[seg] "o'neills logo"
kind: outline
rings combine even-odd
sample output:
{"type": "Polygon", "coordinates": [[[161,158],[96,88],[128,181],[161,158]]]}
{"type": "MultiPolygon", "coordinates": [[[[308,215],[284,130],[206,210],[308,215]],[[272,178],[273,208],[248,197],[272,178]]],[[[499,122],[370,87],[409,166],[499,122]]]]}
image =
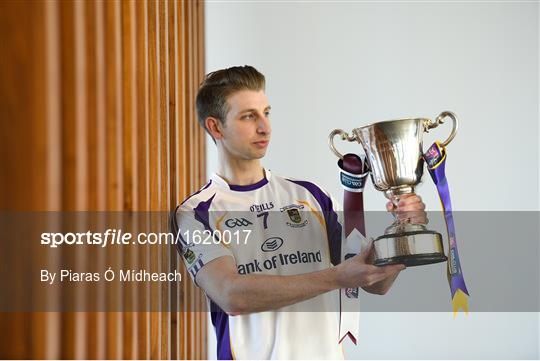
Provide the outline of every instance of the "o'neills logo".
{"type": "Polygon", "coordinates": [[[250,207],[250,211],[253,212],[261,212],[269,210],[274,208],[274,206],[273,202],[265,202],[267,203],[259,204],[260,205],[255,204],[250,207]]]}
{"type": "Polygon", "coordinates": [[[293,253],[282,253],[275,255],[268,259],[262,260],[255,259],[251,262],[238,265],[237,268],[239,274],[247,274],[255,272],[262,272],[266,270],[271,270],[283,266],[294,265],[299,264],[320,263],[322,262],[322,256],[320,250],[316,252],[307,252],[297,251],[293,253]]]}

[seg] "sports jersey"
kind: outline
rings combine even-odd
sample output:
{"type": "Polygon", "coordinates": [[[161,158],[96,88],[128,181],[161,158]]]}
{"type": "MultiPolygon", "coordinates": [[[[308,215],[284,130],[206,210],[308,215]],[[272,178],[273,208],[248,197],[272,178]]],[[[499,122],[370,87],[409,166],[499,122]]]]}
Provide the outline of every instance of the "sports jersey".
{"type": "MultiPolygon", "coordinates": [[[[316,184],[310,182],[280,177],[265,169],[265,178],[255,184],[243,186],[231,185],[215,173],[206,185],[188,198],[176,209],[173,220],[173,232],[180,235],[178,249],[193,280],[197,284],[197,274],[213,259],[225,256],[234,258],[239,274],[293,275],[323,270],[339,263],[341,255],[342,233],[342,223],[338,215],[336,202],[316,184]]],[[[216,331],[218,359],[294,359],[299,358],[322,359],[343,359],[343,352],[339,340],[339,289],[277,310],[232,316],[227,315],[216,303],[209,299],[212,323],[216,331]]]]}

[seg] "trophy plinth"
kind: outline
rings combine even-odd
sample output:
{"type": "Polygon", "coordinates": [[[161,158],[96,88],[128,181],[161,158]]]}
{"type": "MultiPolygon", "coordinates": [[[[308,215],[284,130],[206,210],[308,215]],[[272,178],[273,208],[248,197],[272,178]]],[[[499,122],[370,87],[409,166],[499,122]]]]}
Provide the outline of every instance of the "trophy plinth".
{"type": "MultiPolygon", "coordinates": [[[[396,233],[386,233],[374,240],[375,255],[373,265],[380,266],[395,264],[403,264],[408,267],[443,262],[447,260],[444,250],[441,234],[435,231],[427,230],[425,226],[421,225],[409,225],[417,227],[408,227],[404,224],[400,224],[396,227],[396,233]]],[[[394,230],[394,226],[390,226],[386,231],[394,230]]]]}
{"type": "MultiPolygon", "coordinates": [[[[446,146],[455,136],[457,128],[457,121],[454,114],[450,112],[443,112],[437,118],[435,122],[425,118],[388,120],[353,129],[351,137],[341,129],[334,130],[330,135],[330,146],[333,152],[339,157],[344,158],[336,149],[333,143],[334,135],[340,135],[342,140],[355,141],[361,144],[366,155],[370,170],[370,175],[375,188],[383,193],[396,206],[401,196],[414,193],[414,187],[420,183],[423,173],[424,162],[423,158],[422,141],[423,133],[443,123],[445,117],[450,117],[453,121],[452,133],[442,145],[446,146]]],[[[424,265],[446,261],[441,234],[435,231],[428,230],[425,225],[410,223],[410,220],[397,220],[387,228],[384,234],[374,239],[375,256],[373,264],[379,266],[399,263],[408,266],[424,265]]]]}

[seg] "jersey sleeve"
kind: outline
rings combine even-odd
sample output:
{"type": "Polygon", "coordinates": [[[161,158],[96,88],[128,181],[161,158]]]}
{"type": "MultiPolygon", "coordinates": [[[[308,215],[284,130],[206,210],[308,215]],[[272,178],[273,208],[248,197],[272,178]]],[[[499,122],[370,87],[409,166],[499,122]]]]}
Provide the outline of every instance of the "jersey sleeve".
{"type": "Polygon", "coordinates": [[[342,206],[328,191],[324,190],[319,186],[315,185],[316,187],[311,190],[312,195],[316,198],[321,208],[324,218],[326,226],[326,236],[330,251],[331,264],[336,265],[342,261],[342,252],[343,244],[345,239],[344,234],[344,224],[342,206]]]}
{"type": "Polygon", "coordinates": [[[341,206],[333,196],[326,192],[329,201],[323,209],[323,214],[325,215],[325,219],[327,230],[327,236],[329,245],[333,251],[332,254],[332,264],[337,265],[342,261],[341,256],[342,251],[341,251],[344,239],[343,218],[343,214],[341,206]]]}
{"type": "Polygon", "coordinates": [[[234,258],[233,253],[224,245],[213,238],[214,231],[210,226],[209,219],[210,215],[207,209],[193,208],[182,205],[176,208],[171,218],[171,230],[175,235],[177,250],[181,256],[192,279],[197,285],[196,278],[199,271],[212,260],[224,256],[230,256],[234,258]]]}

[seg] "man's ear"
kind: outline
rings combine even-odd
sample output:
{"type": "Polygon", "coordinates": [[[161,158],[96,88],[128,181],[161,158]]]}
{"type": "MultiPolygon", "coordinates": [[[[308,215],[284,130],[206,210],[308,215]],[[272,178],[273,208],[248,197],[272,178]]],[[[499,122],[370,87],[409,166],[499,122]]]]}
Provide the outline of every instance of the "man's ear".
{"type": "Polygon", "coordinates": [[[216,140],[223,138],[222,131],[222,124],[217,118],[211,117],[207,117],[205,120],[205,124],[206,128],[212,137],[216,140]]]}

